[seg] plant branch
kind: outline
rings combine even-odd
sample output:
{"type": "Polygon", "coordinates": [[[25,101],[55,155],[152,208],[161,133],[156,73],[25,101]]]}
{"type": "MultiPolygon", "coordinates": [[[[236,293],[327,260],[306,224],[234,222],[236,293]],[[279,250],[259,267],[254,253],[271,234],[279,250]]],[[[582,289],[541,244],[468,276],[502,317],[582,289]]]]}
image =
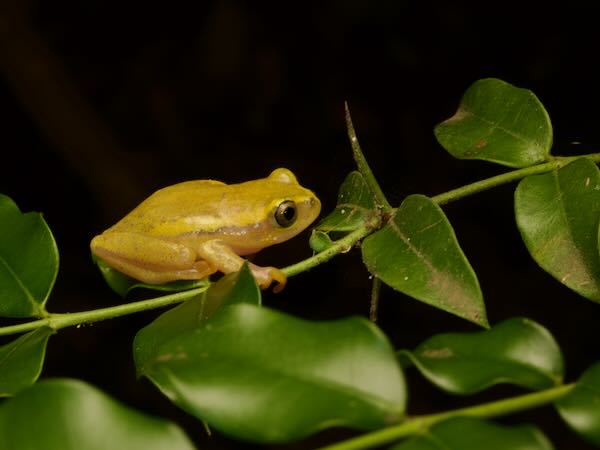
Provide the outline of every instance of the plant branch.
{"type": "MultiPolygon", "coordinates": [[[[201,287],[151,299],[119,305],[111,307],[87,311],[70,313],[53,313],[42,319],[4,327],[0,327],[0,336],[28,332],[45,326],[58,330],[66,327],[92,323],[144,311],[170,306],[190,299],[204,292],[208,287],[201,287]]],[[[349,250],[358,242],[378,226],[379,221],[373,220],[334,243],[331,247],[320,253],[300,262],[282,269],[288,277],[296,275],[325,262],[339,253],[343,253],[349,250]]]]}
{"type": "Polygon", "coordinates": [[[494,187],[516,181],[531,175],[535,175],[545,173],[560,168],[577,159],[583,157],[589,158],[596,163],[600,163],[600,153],[592,153],[594,154],[583,155],[572,157],[559,157],[549,162],[512,171],[472,183],[450,191],[431,197],[431,199],[439,205],[443,205],[470,195],[490,189],[494,187]]]}
{"type": "Polygon", "coordinates": [[[111,307],[87,311],[71,313],[58,313],[50,314],[45,318],[20,324],[4,327],[0,327],[0,335],[7,335],[21,333],[29,331],[46,326],[56,330],[66,327],[96,322],[143,311],[155,309],[179,303],[192,298],[200,294],[208,288],[201,287],[156,298],[119,305],[111,307]]]}
{"type": "Polygon", "coordinates": [[[492,418],[545,405],[562,397],[572,390],[576,384],[562,385],[545,390],[483,404],[430,415],[415,416],[398,425],[386,428],[322,448],[319,450],[352,450],[365,449],[392,443],[400,439],[422,433],[434,424],[453,417],[466,416],[480,418],[492,418]]]}
{"type": "MultiPolygon", "coordinates": [[[[203,287],[151,299],[111,307],[88,311],[72,313],[50,314],[41,319],[0,328],[0,336],[21,333],[47,326],[55,330],[71,326],[95,322],[135,313],[164,307],[182,302],[200,294],[207,288],[203,287]]],[[[532,175],[548,172],[559,168],[580,157],[587,157],[596,163],[600,163],[600,153],[573,157],[558,157],[552,161],[534,166],[516,170],[470,184],[430,198],[438,204],[442,205],[482,191],[532,175]]],[[[380,226],[381,218],[377,215],[373,215],[371,219],[365,223],[359,228],[333,243],[329,248],[315,255],[297,263],[283,268],[282,272],[288,277],[294,276],[322,264],[340,253],[344,253],[350,250],[353,246],[380,226]]],[[[353,146],[358,165],[374,193],[381,190],[362,155],[346,105],[349,135],[353,146]]],[[[379,206],[385,210],[389,205],[382,193],[377,201],[383,203],[379,206]]],[[[379,286],[374,286],[373,296],[377,298],[379,286]]],[[[371,311],[372,318],[375,311],[371,311]]]]}
{"type": "Polygon", "coordinates": [[[340,239],[335,241],[330,247],[321,252],[316,254],[311,257],[297,263],[280,269],[287,277],[293,276],[317,266],[329,260],[338,254],[347,252],[358,242],[378,227],[380,222],[378,216],[374,216],[359,228],[340,239]]]}
{"type": "Polygon", "coordinates": [[[363,176],[378,208],[385,212],[389,212],[393,209],[385,196],[372,172],[372,171],[361,149],[352,121],[347,101],[345,104],[345,116],[348,134],[353,152],[353,155],[359,171],[363,176]]]}
{"type": "Polygon", "coordinates": [[[374,276],[373,281],[371,293],[371,300],[370,305],[369,318],[373,323],[377,322],[378,314],[378,309],[381,287],[382,282],[378,277],[374,276]]]}

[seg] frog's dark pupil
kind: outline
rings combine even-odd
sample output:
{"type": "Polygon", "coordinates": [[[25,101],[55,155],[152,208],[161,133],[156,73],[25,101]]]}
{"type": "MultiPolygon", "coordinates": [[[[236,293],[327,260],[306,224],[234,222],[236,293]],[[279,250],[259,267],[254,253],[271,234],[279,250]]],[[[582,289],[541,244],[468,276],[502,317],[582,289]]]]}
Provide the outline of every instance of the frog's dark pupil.
{"type": "Polygon", "coordinates": [[[295,209],[292,207],[286,207],[284,210],[283,214],[286,219],[286,220],[290,221],[294,218],[295,214],[295,209]]]}
{"type": "Polygon", "coordinates": [[[275,218],[278,224],[283,227],[287,227],[291,225],[295,221],[296,217],[296,206],[294,202],[289,200],[287,200],[279,204],[275,213],[275,218]]]}

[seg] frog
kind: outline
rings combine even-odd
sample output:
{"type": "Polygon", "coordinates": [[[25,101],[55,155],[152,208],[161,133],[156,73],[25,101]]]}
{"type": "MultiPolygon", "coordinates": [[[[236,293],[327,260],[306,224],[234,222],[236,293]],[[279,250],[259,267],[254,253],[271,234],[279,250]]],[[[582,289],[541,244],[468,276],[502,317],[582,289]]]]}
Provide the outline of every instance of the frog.
{"type": "MultiPolygon", "coordinates": [[[[180,280],[201,280],[218,271],[226,274],[239,271],[250,256],[265,248],[288,240],[302,232],[318,217],[321,207],[320,199],[310,190],[300,185],[293,172],[285,168],[276,168],[265,178],[232,184],[210,179],[186,181],[163,188],[153,193],[114,225],[92,239],[90,244],[91,252],[113,269],[145,284],[163,284],[180,280]]],[[[286,284],[286,276],[280,269],[269,266],[261,267],[248,261],[249,267],[259,286],[264,290],[276,282],[273,291],[280,292],[286,284]]]]}

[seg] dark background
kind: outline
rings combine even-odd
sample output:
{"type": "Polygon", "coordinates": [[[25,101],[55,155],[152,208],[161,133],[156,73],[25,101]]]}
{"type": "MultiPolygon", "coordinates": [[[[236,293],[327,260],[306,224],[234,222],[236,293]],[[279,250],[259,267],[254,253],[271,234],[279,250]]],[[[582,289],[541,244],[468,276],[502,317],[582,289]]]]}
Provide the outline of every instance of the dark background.
{"type": "MultiPolygon", "coordinates": [[[[0,6],[0,104],[2,165],[0,191],[12,197],[24,211],[42,211],[56,238],[61,254],[61,270],[48,306],[52,313],[85,310],[118,304],[119,300],[104,284],[89,257],[88,242],[158,187],[189,179],[212,178],[232,183],[266,176],[274,167],[288,167],[322,198],[324,213],[334,206],[338,186],[353,166],[343,119],[343,101],[348,100],[363,149],[392,204],[396,205],[409,193],[433,195],[507,170],[484,162],[455,161],[434,141],[433,126],[453,113],[463,92],[476,79],[493,76],[534,91],[548,109],[555,128],[554,154],[598,152],[597,124],[599,120],[598,13],[588,3],[559,8],[545,3],[455,4],[451,2],[357,1],[254,3],[229,0],[174,4],[100,1],[4,0],[0,6]]],[[[444,207],[480,279],[491,324],[521,314],[548,326],[564,350],[569,382],[599,358],[596,341],[599,306],[574,295],[538,268],[527,254],[513,222],[511,184],[444,207]]],[[[201,448],[239,448],[243,445],[218,435],[207,438],[200,423],[171,405],[145,380],[135,380],[130,347],[135,332],[159,314],[150,312],[77,329],[64,329],[50,340],[43,377],[62,376],[85,379],[133,407],[178,421],[201,448]]],[[[302,317],[320,319],[368,314],[370,283],[356,250],[291,281],[282,295],[265,294],[265,304],[302,317]]],[[[397,347],[413,347],[432,334],[476,327],[384,288],[379,323],[397,347]]],[[[469,399],[456,398],[437,392],[411,370],[409,414],[428,413],[515,394],[515,388],[500,387],[469,399]]],[[[591,449],[566,428],[550,407],[505,418],[502,423],[532,422],[543,428],[558,449],[591,449]]],[[[258,261],[283,266],[310,255],[306,235],[261,254],[258,261]]],[[[288,449],[309,448],[350,435],[347,431],[329,431],[297,444],[277,447],[288,449]]]]}

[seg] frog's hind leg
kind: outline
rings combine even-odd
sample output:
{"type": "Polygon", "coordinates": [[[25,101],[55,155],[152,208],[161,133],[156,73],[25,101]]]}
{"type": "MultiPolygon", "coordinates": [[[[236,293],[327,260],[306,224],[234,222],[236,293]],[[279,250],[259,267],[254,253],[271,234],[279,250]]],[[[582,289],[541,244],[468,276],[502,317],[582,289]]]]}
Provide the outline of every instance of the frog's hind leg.
{"type": "MultiPolygon", "coordinates": [[[[230,246],[217,239],[205,241],[195,249],[200,257],[218,270],[226,274],[229,273],[239,271],[245,260],[233,251],[230,246]]],[[[278,283],[273,292],[280,292],[286,284],[286,276],[282,271],[274,267],[264,267],[258,266],[249,262],[249,267],[260,287],[264,289],[269,287],[273,281],[278,283]]]]}
{"type": "Polygon", "coordinates": [[[204,260],[197,260],[197,255],[195,251],[183,245],[170,241],[151,237],[136,233],[126,232],[112,232],[96,236],[91,243],[91,249],[93,253],[102,259],[111,267],[137,280],[150,284],[161,284],[178,280],[193,280],[205,278],[217,270],[204,260]]]}

